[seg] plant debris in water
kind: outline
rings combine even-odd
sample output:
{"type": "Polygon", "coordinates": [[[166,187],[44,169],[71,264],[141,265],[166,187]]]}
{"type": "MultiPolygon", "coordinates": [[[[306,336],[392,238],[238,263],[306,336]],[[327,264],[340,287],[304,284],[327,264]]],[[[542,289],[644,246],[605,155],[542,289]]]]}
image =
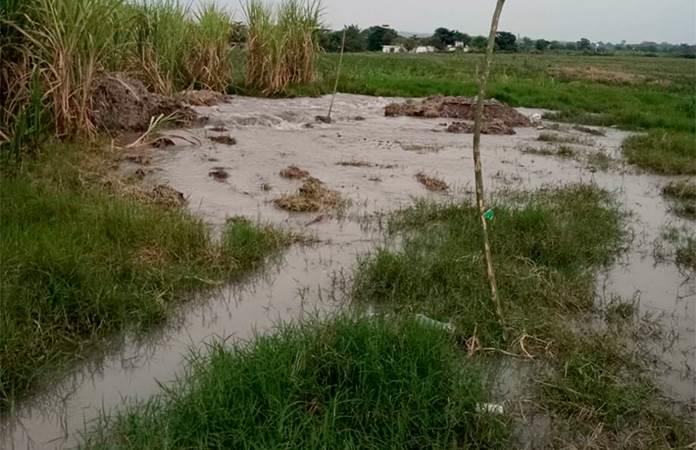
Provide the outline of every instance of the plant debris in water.
{"type": "Polygon", "coordinates": [[[298,167],[293,165],[283,168],[279,173],[279,175],[284,178],[291,179],[301,179],[305,178],[309,176],[309,172],[298,167]]]}
{"type": "Polygon", "coordinates": [[[324,184],[316,178],[312,177],[308,177],[300,188],[296,194],[287,194],[273,200],[274,205],[285,210],[295,212],[315,212],[337,207],[341,205],[344,201],[337,192],[326,188],[324,184]]]}
{"type": "Polygon", "coordinates": [[[597,136],[601,137],[606,136],[606,134],[603,130],[580,125],[576,125],[572,127],[574,130],[595,136],[597,136]]]}
{"type": "MultiPolygon", "coordinates": [[[[505,123],[504,121],[498,119],[486,120],[482,125],[481,133],[489,135],[512,135],[516,134],[513,128],[505,123]]],[[[474,122],[455,121],[447,126],[446,131],[450,133],[459,133],[470,134],[474,132],[474,122]]]]}
{"type": "Polygon", "coordinates": [[[226,169],[225,169],[221,167],[214,167],[209,173],[209,175],[217,181],[223,182],[224,181],[229,177],[229,174],[226,169]]]}
{"type": "Polygon", "coordinates": [[[234,138],[228,135],[223,135],[219,136],[213,136],[209,137],[210,140],[216,143],[232,146],[237,144],[237,140],[234,138]]]}
{"type": "Polygon", "coordinates": [[[341,161],[336,163],[336,165],[342,166],[355,167],[372,167],[373,165],[372,163],[362,160],[352,160],[348,161],[341,161]]]}
{"type": "Polygon", "coordinates": [[[448,184],[442,180],[438,178],[432,177],[427,175],[423,172],[420,172],[415,175],[416,180],[424,186],[427,190],[439,192],[446,191],[449,189],[448,184]]]}

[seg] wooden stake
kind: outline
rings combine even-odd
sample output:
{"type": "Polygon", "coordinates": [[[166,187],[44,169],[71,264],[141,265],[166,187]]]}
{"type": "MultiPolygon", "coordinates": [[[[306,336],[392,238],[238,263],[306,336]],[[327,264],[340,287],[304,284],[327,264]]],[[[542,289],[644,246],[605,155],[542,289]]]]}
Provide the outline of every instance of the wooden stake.
{"type": "Polygon", "coordinates": [[[484,188],[482,168],[480,153],[480,142],[484,108],[486,85],[488,80],[499,20],[501,15],[505,0],[497,0],[491,24],[487,47],[484,58],[484,62],[479,81],[479,89],[475,113],[475,118],[473,142],[473,156],[475,167],[475,174],[476,196],[483,236],[483,243],[487,277],[490,285],[491,295],[500,326],[504,327],[503,314],[498,292],[487,227],[487,220],[484,215],[486,211],[484,200],[484,188]]]}
{"type": "Polygon", "coordinates": [[[337,91],[340,75],[342,64],[345,46],[346,34],[346,28],[344,28],[342,38],[341,52],[340,55],[335,82],[333,94],[327,116],[329,124],[331,121],[331,115],[337,91]]]}

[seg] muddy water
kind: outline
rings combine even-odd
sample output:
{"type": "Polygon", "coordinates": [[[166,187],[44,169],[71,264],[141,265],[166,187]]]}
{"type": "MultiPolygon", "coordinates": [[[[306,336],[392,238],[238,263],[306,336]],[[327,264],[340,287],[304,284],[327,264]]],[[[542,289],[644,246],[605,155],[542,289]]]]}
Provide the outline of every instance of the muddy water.
{"type": "MultiPolygon", "coordinates": [[[[169,383],[181,374],[189,348],[205,349],[205,344],[217,337],[244,339],[269,329],[276,321],[296,319],[338,307],[341,281],[348,276],[357,256],[380,242],[378,214],[407,206],[417,197],[444,199],[469,196],[473,185],[470,135],[456,135],[443,132],[445,119],[385,118],[382,112],[389,99],[339,94],[334,110],[334,124],[315,124],[314,117],[325,113],[329,98],[270,100],[235,97],[231,103],[198,110],[210,117],[210,124],[228,127],[229,133],[214,132],[207,129],[181,130],[174,133],[200,145],[178,140],[178,145],[157,151],[151,180],[166,181],[189,197],[189,208],[213,225],[222,225],[228,217],[242,215],[313,235],[317,242],[309,246],[295,246],[263,274],[237,286],[222,289],[183,308],[172,323],[143,340],[115,342],[113,351],[66,377],[54,391],[23,404],[14,416],[2,423],[0,445],[9,448],[66,448],[79,442],[79,430],[101,410],[112,411],[127,401],[146,398],[158,391],[158,383],[169,383]],[[278,177],[278,171],[291,164],[300,166],[352,201],[350,207],[338,214],[290,214],[275,208],[269,201],[283,193],[295,191],[302,183],[278,177]],[[441,178],[452,186],[449,194],[429,194],[413,177],[418,171],[441,178]],[[212,143],[210,137],[228,133],[238,141],[234,146],[212,143]],[[231,176],[221,183],[208,175],[213,167],[223,167],[231,176]],[[367,161],[368,167],[340,166],[344,161],[367,161]]],[[[676,399],[688,401],[696,397],[692,369],[695,365],[696,281],[679,272],[671,262],[655,263],[653,245],[665,224],[679,224],[658,192],[666,179],[638,173],[617,160],[608,171],[593,170],[583,158],[596,151],[618,158],[624,133],[608,128],[606,137],[592,137],[594,146],[576,146],[580,160],[535,155],[519,151],[526,146],[539,146],[537,129],[527,128],[512,136],[484,136],[482,153],[488,189],[530,188],[569,182],[594,182],[616,193],[625,208],[633,213],[631,226],[636,235],[629,251],[603,278],[598,289],[603,299],[616,295],[638,300],[641,310],[661,318],[674,342],[668,349],[656,349],[663,362],[659,376],[666,391],[676,399]]]]}

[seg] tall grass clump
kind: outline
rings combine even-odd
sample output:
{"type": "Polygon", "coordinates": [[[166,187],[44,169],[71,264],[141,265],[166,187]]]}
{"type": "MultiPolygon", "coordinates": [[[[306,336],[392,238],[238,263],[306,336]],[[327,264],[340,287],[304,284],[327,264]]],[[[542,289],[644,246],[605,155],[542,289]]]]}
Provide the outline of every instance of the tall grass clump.
{"type": "Polygon", "coordinates": [[[27,16],[27,24],[20,30],[27,40],[28,50],[32,64],[38,68],[44,79],[44,89],[49,100],[48,104],[52,114],[55,131],[58,136],[71,136],[93,131],[94,127],[90,117],[90,99],[93,86],[99,72],[105,69],[106,60],[113,57],[117,52],[115,39],[123,24],[118,21],[117,11],[123,7],[123,0],[74,0],[68,1],[36,0],[27,16]]]}
{"type": "Polygon", "coordinates": [[[0,350],[0,410],[4,409],[72,361],[80,358],[100,340],[119,330],[138,328],[163,319],[174,305],[192,290],[237,277],[260,266],[266,255],[278,250],[287,242],[284,234],[241,220],[228,224],[220,240],[214,239],[206,225],[183,210],[144,203],[109,191],[80,169],[80,153],[86,151],[71,145],[62,145],[47,150],[35,161],[29,161],[16,176],[0,178],[0,350]]]}
{"type": "Polygon", "coordinates": [[[217,343],[208,356],[195,355],[190,373],[178,386],[166,390],[161,395],[114,418],[97,429],[84,447],[92,449],[180,448],[199,449],[393,449],[506,448],[507,428],[503,420],[477,411],[477,405],[487,400],[481,373],[476,364],[461,357],[451,337],[443,331],[423,326],[413,320],[339,317],[326,323],[317,322],[301,325],[285,325],[275,334],[257,337],[253,342],[228,348],[217,343]]]}
{"type": "Polygon", "coordinates": [[[186,67],[187,59],[191,53],[192,37],[191,39],[192,26],[188,21],[189,10],[177,0],[159,0],[157,1],[143,1],[130,8],[132,15],[131,19],[133,28],[132,44],[135,50],[129,59],[129,69],[140,76],[150,89],[161,94],[172,94],[176,89],[187,85],[186,67]]]}
{"type": "Polygon", "coordinates": [[[245,6],[245,12],[248,24],[248,42],[246,76],[246,85],[267,95],[274,95],[286,92],[291,84],[304,84],[314,81],[316,74],[316,62],[319,51],[318,41],[316,32],[320,26],[321,3],[317,1],[309,0],[285,0],[276,9],[260,0],[249,0],[245,6]]]}
{"type": "Polygon", "coordinates": [[[194,86],[224,92],[232,82],[233,70],[230,53],[233,28],[232,16],[225,10],[212,3],[208,3],[201,6],[196,13],[191,34],[191,50],[185,63],[190,84],[194,86]]]}

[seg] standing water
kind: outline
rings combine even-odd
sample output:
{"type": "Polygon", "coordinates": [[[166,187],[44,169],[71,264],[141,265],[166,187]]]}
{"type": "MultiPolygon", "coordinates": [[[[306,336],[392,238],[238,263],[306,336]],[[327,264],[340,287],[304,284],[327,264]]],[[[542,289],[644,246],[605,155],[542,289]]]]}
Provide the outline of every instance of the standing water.
{"type": "MultiPolygon", "coordinates": [[[[244,216],[313,236],[312,244],[297,244],[266,271],[242,283],[216,290],[180,309],[170,323],[141,339],[126,337],[114,343],[112,350],[79,367],[49,391],[25,402],[0,424],[0,447],[14,449],[75,447],[86,424],[103,413],[112,413],[127,402],[148,398],[183,372],[190,349],[203,350],[215,338],[248,339],[271,328],[277,321],[298,320],[308,315],[335,310],[356,259],[381,242],[380,214],[409,206],[417,196],[443,200],[472,196],[471,135],[445,134],[441,119],[384,118],[383,107],[396,99],[341,95],[337,96],[332,124],[315,123],[315,116],[325,114],[329,97],[274,100],[238,97],[227,104],[197,109],[211,119],[208,128],[181,130],[171,133],[188,138],[156,153],[150,178],[168,184],[187,195],[189,208],[213,226],[222,226],[228,217],[244,216]],[[272,200],[282,194],[297,191],[302,181],[280,178],[279,171],[292,164],[306,170],[351,203],[340,213],[287,213],[273,206],[272,200]],[[414,177],[418,172],[444,179],[451,187],[449,195],[429,193],[414,177]],[[237,140],[236,146],[213,142],[209,138],[228,133],[237,140]],[[224,169],[230,176],[222,182],[208,175],[214,169],[224,169]],[[212,127],[225,127],[229,132],[211,131],[212,127]]],[[[484,136],[481,149],[488,190],[523,189],[577,182],[593,183],[614,192],[625,209],[631,213],[630,225],[635,237],[627,254],[599,280],[599,297],[637,298],[641,312],[657,316],[673,338],[670,347],[657,350],[664,368],[658,378],[669,396],[688,403],[696,397],[693,374],[696,332],[696,278],[682,272],[670,261],[655,261],[653,250],[666,224],[683,225],[678,218],[672,216],[659,190],[669,179],[640,173],[620,162],[619,147],[626,133],[608,128],[605,136],[593,137],[592,145],[577,146],[578,153],[602,152],[618,161],[606,171],[591,169],[586,162],[527,153],[519,150],[537,144],[538,130],[524,127],[511,136],[484,136]]],[[[559,132],[579,135],[570,129],[559,132]]],[[[537,111],[520,110],[527,115],[537,111]]]]}

